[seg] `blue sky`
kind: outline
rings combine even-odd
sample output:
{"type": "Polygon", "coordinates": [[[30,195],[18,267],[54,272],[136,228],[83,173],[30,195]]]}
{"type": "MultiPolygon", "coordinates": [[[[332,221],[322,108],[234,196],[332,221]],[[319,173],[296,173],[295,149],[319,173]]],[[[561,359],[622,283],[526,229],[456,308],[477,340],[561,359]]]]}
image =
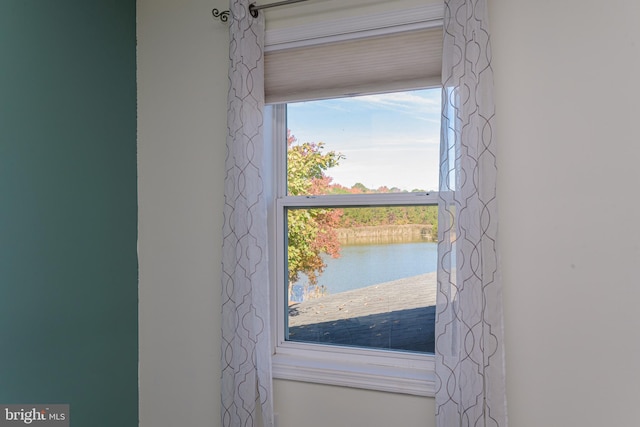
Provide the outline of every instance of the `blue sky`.
{"type": "Polygon", "coordinates": [[[371,95],[347,98],[295,103],[288,104],[287,126],[300,142],[325,142],[325,150],[334,150],[347,156],[338,166],[329,170],[328,175],[334,177],[334,182],[349,187],[359,181],[369,188],[377,188],[384,185],[409,190],[417,188],[428,190],[438,190],[438,177],[440,126],[440,103],[441,88],[427,90],[371,95]]]}

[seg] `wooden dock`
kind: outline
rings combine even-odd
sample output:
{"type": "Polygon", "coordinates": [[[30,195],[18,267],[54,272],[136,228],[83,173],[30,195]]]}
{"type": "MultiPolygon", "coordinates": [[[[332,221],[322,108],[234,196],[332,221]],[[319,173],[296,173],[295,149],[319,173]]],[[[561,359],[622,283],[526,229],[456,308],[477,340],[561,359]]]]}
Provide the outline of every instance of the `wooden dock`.
{"type": "Polygon", "coordinates": [[[421,275],[393,281],[293,304],[289,308],[289,340],[297,341],[411,351],[434,352],[435,303],[436,297],[436,273],[428,273],[421,275]]]}

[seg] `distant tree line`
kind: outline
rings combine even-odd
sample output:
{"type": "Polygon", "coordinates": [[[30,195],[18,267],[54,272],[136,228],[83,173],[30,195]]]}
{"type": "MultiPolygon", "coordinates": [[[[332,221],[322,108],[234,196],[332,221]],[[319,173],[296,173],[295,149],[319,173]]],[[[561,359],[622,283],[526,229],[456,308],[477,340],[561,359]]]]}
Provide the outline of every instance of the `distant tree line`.
{"type": "MultiPolygon", "coordinates": [[[[432,225],[432,239],[437,241],[437,216],[438,210],[437,206],[380,206],[372,207],[342,208],[340,217],[337,223],[337,228],[344,228],[366,226],[406,225],[410,224],[427,225],[432,225]]],[[[377,189],[369,189],[361,183],[356,183],[350,188],[335,184],[328,186],[328,194],[371,194],[404,192],[397,188],[380,187],[377,189]]],[[[423,190],[419,189],[415,189],[411,192],[426,192],[423,190]]]]}

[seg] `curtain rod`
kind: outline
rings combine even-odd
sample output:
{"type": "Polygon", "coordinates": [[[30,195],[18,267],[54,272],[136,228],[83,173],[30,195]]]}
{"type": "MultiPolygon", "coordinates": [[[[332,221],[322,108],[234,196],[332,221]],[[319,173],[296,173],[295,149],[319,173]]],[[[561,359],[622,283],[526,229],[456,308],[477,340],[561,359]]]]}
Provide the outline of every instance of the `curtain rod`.
{"type": "MultiPolygon", "coordinates": [[[[263,5],[250,4],[248,8],[249,12],[255,19],[258,15],[260,10],[265,9],[287,5],[296,3],[308,1],[309,0],[285,0],[281,1],[263,5]]],[[[219,18],[223,22],[227,22],[230,14],[230,10],[221,11],[216,8],[212,9],[212,14],[214,18],[219,18]]]]}

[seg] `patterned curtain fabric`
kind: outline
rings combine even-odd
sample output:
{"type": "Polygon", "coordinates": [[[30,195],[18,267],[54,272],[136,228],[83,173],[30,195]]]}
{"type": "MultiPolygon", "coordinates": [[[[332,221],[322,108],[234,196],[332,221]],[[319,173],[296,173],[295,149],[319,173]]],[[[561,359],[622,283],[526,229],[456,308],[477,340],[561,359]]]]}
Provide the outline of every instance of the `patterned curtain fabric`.
{"type": "Polygon", "coordinates": [[[494,117],[493,86],[486,0],[445,0],[443,62],[443,100],[441,162],[440,168],[439,257],[436,332],[436,418],[438,427],[507,427],[503,345],[502,297],[498,265],[496,179],[496,155],[493,128],[494,117]]]}
{"type": "Polygon", "coordinates": [[[256,19],[248,14],[249,0],[230,0],[230,57],[228,107],[228,125],[223,236],[222,323],[222,425],[226,427],[273,426],[270,326],[269,315],[269,282],[267,258],[267,213],[262,174],[263,151],[264,68],[263,64],[264,22],[262,14],[256,19]]]}

